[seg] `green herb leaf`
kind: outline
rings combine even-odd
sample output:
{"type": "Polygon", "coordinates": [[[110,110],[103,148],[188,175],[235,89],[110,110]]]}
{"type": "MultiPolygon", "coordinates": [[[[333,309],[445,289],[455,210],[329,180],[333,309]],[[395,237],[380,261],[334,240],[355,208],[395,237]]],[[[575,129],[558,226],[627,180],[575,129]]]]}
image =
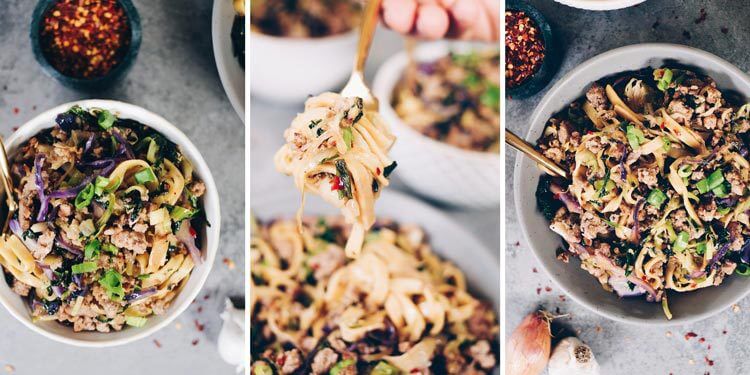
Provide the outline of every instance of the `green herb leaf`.
{"type": "Polygon", "coordinates": [[[259,363],[261,364],[255,364],[253,367],[253,375],[274,375],[274,371],[273,370],[268,364],[264,363],[259,363]]]}
{"type": "Polygon", "coordinates": [[[117,118],[110,112],[106,110],[100,110],[97,115],[97,121],[100,127],[106,130],[113,126],[117,118]]]}
{"type": "Polygon", "coordinates": [[[90,262],[83,262],[79,264],[72,265],[71,270],[72,274],[79,274],[92,272],[96,270],[97,268],[97,264],[96,262],[92,262],[88,261],[90,262]]]}
{"type": "Polygon", "coordinates": [[[172,206],[169,211],[170,211],[170,217],[173,221],[177,222],[194,217],[198,210],[190,210],[180,206],[172,206]]]}
{"type": "Polygon", "coordinates": [[[353,366],[355,363],[353,359],[348,359],[337,362],[331,369],[330,368],[329,375],[339,375],[342,371],[348,367],[353,366]]]}
{"type": "Polygon", "coordinates": [[[739,263],[735,269],[735,273],[736,273],[743,276],[750,276],[750,266],[747,264],[743,263],[739,263]]]}
{"type": "Polygon", "coordinates": [[[89,183],[84,189],[80,191],[76,197],[74,202],[76,209],[81,210],[89,206],[90,205],[95,193],[95,188],[93,184],[89,183]]]}
{"type": "Polygon", "coordinates": [[[115,255],[119,253],[119,249],[114,245],[110,243],[105,243],[107,244],[103,244],[101,248],[102,250],[113,255],[115,255]]]}
{"type": "Polygon", "coordinates": [[[679,252],[683,251],[687,248],[690,237],[688,232],[685,231],[681,231],[681,232],[677,234],[677,237],[672,245],[672,250],[676,252],[679,252]]]}
{"type": "Polygon", "coordinates": [[[370,375],[398,375],[401,373],[399,369],[391,365],[384,361],[381,361],[374,367],[370,375]]]}
{"type": "Polygon", "coordinates": [[[634,125],[628,125],[626,129],[626,137],[632,149],[636,149],[640,147],[640,145],[646,141],[646,139],[642,131],[634,125]]]}
{"type": "Polygon", "coordinates": [[[484,92],[480,97],[480,102],[484,105],[491,108],[495,109],[499,109],[500,103],[500,89],[497,85],[491,84],[487,88],[484,92]]]}
{"type": "Polygon", "coordinates": [[[704,255],[707,250],[707,243],[705,242],[701,242],[696,245],[696,253],[699,255],[704,255]]]}
{"type": "Polygon", "coordinates": [[[663,74],[661,78],[659,80],[657,84],[657,88],[661,91],[664,92],[668,88],[672,81],[673,76],[673,72],[669,69],[663,69],[663,74]]]}

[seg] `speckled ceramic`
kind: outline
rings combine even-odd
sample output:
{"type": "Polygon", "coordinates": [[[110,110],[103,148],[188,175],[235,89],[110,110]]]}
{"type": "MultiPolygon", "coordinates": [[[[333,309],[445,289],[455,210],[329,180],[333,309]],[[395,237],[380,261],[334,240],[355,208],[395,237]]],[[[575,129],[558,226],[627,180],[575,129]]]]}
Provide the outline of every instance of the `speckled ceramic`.
{"type": "MultiPolygon", "coordinates": [[[[564,292],[574,300],[602,316],[622,322],[650,325],[682,324],[707,318],[727,308],[747,295],[750,290],[750,278],[739,276],[728,277],[722,285],[687,293],[669,292],[669,305],[674,318],[670,321],[666,320],[660,303],[649,303],[642,299],[621,299],[615,294],[603,290],[597,280],[579,267],[579,260],[573,259],[567,264],[556,259],[555,250],[561,245],[562,239],[548,228],[549,223],[536,208],[535,191],[541,172],[530,159],[520,156],[516,160],[513,182],[514,195],[518,218],[529,246],[542,267],[564,292]]],[[[538,105],[530,119],[527,140],[533,143],[540,135],[548,119],[555,113],[567,107],[570,102],[583,95],[592,82],[616,73],[648,67],[657,67],[667,64],[683,64],[710,76],[715,80],[721,90],[732,90],[744,97],[750,98],[750,79],[741,71],[721,58],[701,50],[675,44],[640,44],[620,48],[604,53],[583,63],[567,74],[550,89],[538,105]]]]}

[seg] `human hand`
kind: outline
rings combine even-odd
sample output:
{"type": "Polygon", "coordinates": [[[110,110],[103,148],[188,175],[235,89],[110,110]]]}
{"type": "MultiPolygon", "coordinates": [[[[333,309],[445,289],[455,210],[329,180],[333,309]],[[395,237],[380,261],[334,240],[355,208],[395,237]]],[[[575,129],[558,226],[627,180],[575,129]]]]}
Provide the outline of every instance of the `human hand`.
{"type": "Polygon", "coordinates": [[[382,0],[382,18],[386,26],[397,32],[429,39],[450,38],[484,41],[499,41],[500,7],[500,0],[382,0]]]}

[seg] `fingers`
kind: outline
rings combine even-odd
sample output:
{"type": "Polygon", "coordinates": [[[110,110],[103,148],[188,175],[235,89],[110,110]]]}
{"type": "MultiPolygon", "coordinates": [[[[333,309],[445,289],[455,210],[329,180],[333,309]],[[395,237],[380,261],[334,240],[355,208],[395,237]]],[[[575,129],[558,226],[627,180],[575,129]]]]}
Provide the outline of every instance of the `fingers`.
{"type": "Polygon", "coordinates": [[[450,22],[448,14],[444,7],[434,4],[427,4],[419,6],[417,13],[416,26],[416,32],[418,36],[429,39],[438,39],[444,37],[449,30],[450,22]]]}
{"type": "Polygon", "coordinates": [[[382,7],[383,21],[388,27],[401,34],[408,34],[413,31],[417,12],[417,4],[416,0],[383,0],[382,7]]]}

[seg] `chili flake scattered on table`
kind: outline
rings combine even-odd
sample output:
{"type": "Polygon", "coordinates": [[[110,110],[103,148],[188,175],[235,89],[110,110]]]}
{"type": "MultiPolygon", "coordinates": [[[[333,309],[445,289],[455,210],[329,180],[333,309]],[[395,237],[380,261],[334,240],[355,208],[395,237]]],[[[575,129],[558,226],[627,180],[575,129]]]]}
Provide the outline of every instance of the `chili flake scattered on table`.
{"type": "Polygon", "coordinates": [[[505,11],[506,29],[505,39],[506,51],[506,85],[512,88],[520,85],[538,71],[541,66],[545,56],[545,47],[540,30],[525,12],[517,11],[505,11]]]}
{"type": "Polygon", "coordinates": [[[62,74],[76,78],[92,78],[104,76],[120,63],[127,52],[131,37],[130,26],[124,10],[116,0],[60,0],[48,9],[44,15],[40,28],[40,41],[42,52],[49,63],[62,74]]]}

